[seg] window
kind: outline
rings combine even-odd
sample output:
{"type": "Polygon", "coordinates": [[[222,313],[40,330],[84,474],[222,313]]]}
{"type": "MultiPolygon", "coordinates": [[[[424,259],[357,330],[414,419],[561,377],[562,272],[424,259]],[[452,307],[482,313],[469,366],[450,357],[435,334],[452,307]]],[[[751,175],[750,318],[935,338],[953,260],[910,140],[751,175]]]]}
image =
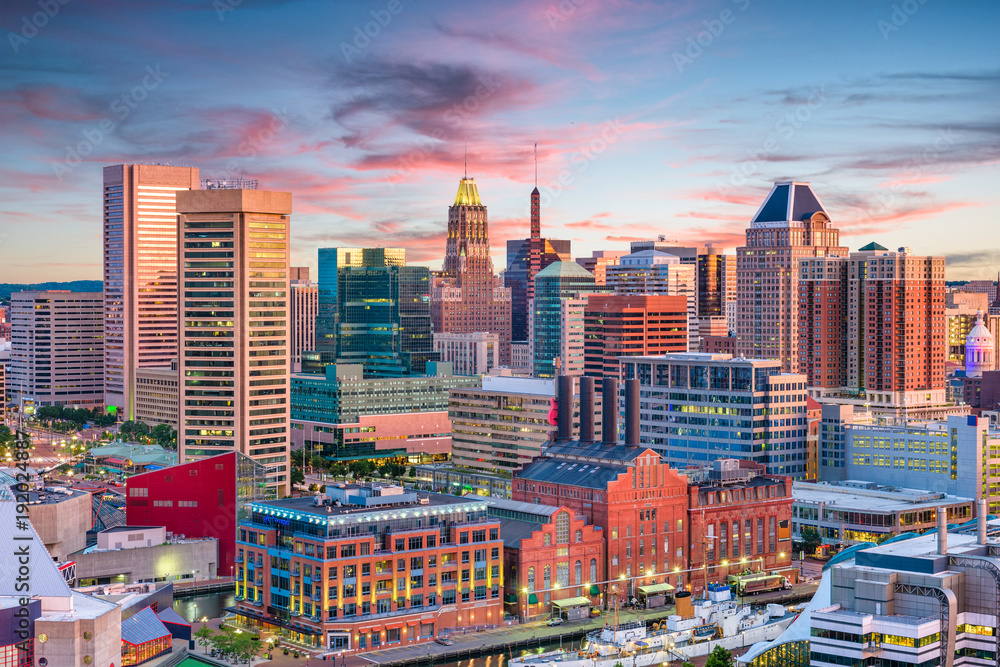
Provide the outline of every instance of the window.
{"type": "Polygon", "coordinates": [[[528,572],[528,576],[527,585],[528,591],[535,591],[535,567],[529,567],[528,572]]]}
{"type": "Polygon", "coordinates": [[[550,546],[551,544],[551,535],[547,533],[544,535],[543,542],[544,546],[550,546]]]}
{"type": "Polygon", "coordinates": [[[558,544],[565,544],[569,542],[569,530],[570,518],[568,512],[563,511],[558,514],[556,525],[556,535],[558,544]]]}
{"type": "Polygon", "coordinates": [[[591,559],[590,564],[590,581],[594,582],[598,581],[597,566],[597,559],[591,559]]]}
{"type": "Polygon", "coordinates": [[[340,551],[340,557],[343,558],[354,557],[356,554],[356,547],[353,543],[348,545],[342,545],[340,551]]]}
{"type": "Polygon", "coordinates": [[[577,530],[575,534],[575,541],[578,543],[582,542],[583,540],[582,530],[577,530]]]}
{"type": "Polygon", "coordinates": [[[575,564],[574,577],[574,584],[578,586],[582,584],[582,561],[577,560],[575,564]]]}
{"type": "Polygon", "coordinates": [[[409,550],[416,550],[423,548],[423,537],[409,537],[409,550]]]}

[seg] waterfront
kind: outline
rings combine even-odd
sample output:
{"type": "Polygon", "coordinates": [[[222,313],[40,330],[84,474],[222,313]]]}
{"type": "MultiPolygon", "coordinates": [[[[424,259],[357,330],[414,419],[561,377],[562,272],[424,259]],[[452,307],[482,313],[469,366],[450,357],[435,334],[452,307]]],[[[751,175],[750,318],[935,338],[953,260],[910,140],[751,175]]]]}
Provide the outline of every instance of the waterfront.
{"type": "Polygon", "coordinates": [[[222,617],[224,607],[231,607],[235,605],[235,594],[233,590],[224,591],[187,597],[174,597],[173,609],[187,621],[192,622],[198,618],[216,619],[222,617]]]}

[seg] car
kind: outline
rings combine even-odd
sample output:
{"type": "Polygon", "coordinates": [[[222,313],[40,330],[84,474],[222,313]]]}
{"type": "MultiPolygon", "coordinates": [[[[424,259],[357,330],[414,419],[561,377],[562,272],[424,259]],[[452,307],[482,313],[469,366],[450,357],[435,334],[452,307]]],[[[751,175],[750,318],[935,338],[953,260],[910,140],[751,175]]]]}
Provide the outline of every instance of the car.
{"type": "Polygon", "coordinates": [[[455,643],[452,639],[445,637],[439,637],[435,639],[435,643],[444,646],[451,646],[455,643]]]}
{"type": "Polygon", "coordinates": [[[556,617],[548,621],[547,625],[550,626],[557,626],[563,624],[564,620],[560,617],[556,617]]]}

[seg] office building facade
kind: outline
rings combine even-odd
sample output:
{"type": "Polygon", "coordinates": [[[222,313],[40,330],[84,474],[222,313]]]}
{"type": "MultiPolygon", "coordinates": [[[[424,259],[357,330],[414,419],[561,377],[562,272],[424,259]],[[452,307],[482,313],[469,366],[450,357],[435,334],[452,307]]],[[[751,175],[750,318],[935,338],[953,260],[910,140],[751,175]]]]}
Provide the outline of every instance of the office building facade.
{"type": "MultiPolygon", "coordinates": [[[[655,295],[684,297],[687,303],[687,323],[688,343],[686,351],[698,350],[700,335],[698,325],[697,262],[683,262],[682,258],[653,248],[632,251],[634,252],[619,259],[619,265],[608,268],[608,286],[618,295],[655,295]]],[[[691,258],[696,259],[697,255],[692,253],[691,258]]]]}
{"type": "Polygon", "coordinates": [[[308,267],[292,267],[294,278],[290,281],[291,297],[291,314],[292,338],[291,362],[293,373],[301,370],[303,352],[316,350],[316,320],[318,313],[318,285],[309,281],[309,272],[308,267]]]}
{"type": "Polygon", "coordinates": [[[179,415],[178,407],[179,395],[179,373],[177,361],[175,359],[169,367],[148,367],[135,369],[135,419],[151,426],[167,424],[177,430],[179,415]]]}
{"type": "Polygon", "coordinates": [[[674,467],[704,466],[719,458],[737,458],[751,460],[763,465],[768,474],[805,478],[807,465],[806,381],[803,375],[782,373],[779,361],[736,358],[721,354],[672,354],[659,357],[625,357],[621,359],[622,377],[639,379],[643,407],[640,411],[641,442],[659,453],[674,467]]]}
{"type": "Polygon", "coordinates": [[[535,275],[535,296],[533,302],[533,373],[535,377],[544,378],[555,377],[562,368],[577,370],[580,375],[583,370],[583,313],[588,293],[605,291],[596,286],[593,276],[575,262],[555,262],[535,275]]]}
{"type": "Polygon", "coordinates": [[[199,188],[199,172],[197,168],[136,164],[122,164],[104,167],[103,201],[104,243],[105,405],[119,408],[124,419],[134,419],[134,399],[135,369],[150,366],[165,367],[178,356],[178,243],[176,195],[180,192],[199,188]]]}
{"type": "Polygon", "coordinates": [[[584,374],[595,377],[617,377],[619,372],[619,358],[626,356],[649,356],[686,352],[688,344],[687,323],[687,299],[682,296],[600,294],[588,297],[584,313],[584,374]]]}
{"type": "Polygon", "coordinates": [[[452,363],[454,372],[459,375],[481,375],[488,374],[495,368],[500,368],[500,339],[498,334],[489,332],[465,333],[438,333],[433,333],[434,349],[440,356],[440,362],[452,363]]]}
{"type": "Polygon", "coordinates": [[[56,292],[16,292],[11,295],[12,340],[10,354],[11,372],[7,382],[12,400],[22,406],[28,401],[37,406],[62,405],[90,409],[104,404],[104,347],[103,294],[95,293],[56,292]]]}
{"type": "Polygon", "coordinates": [[[247,455],[265,467],[269,492],[280,497],[290,492],[289,433],[289,356],[290,352],[289,261],[291,194],[239,189],[209,189],[178,193],[177,200],[182,287],[185,295],[180,331],[180,411],[178,445],[181,462],[233,451],[247,455]]]}

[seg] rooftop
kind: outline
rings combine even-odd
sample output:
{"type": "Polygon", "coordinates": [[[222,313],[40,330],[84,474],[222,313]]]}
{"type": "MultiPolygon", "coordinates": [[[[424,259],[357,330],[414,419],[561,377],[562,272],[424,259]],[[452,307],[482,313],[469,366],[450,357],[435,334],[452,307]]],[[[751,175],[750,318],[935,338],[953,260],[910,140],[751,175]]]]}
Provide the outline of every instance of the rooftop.
{"type": "Polygon", "coordinates": [[[329,505],[316,506],[313,496],[256,502],[250,504],[251,511],[259,511],[279,516],[306,515],[327,518],[335,517],[342,518],[354,515],[364,515],[369,518],[373,515],[382,513],[391,514],[407,511],[438,513],[443,510],[447,513],[459,510],[466,511],[485,510],[485,503],[477,497],[459,497],[436,493],[422,492],[417,495],[428,502],[402,503],[387,506],[369,507],[350,505],[333,506],[329,505]]]}
{"type": "Polygon", "coordinates": [[[541,271],[535,276],[536,280],[540,278],[559,278],[563,277],[594,278],[592,274],[574,261],[559,261],[551,264],[541,271]]]}
{"type": "Polygon", "coordinates": [[[529,464],[515,475],[517,479],[557,484],[563,484],[594,489],[606,489],[610,481],[617,480],[617,476],[628,471],[630,467],[623,462],[618,464],[577,461],[556,458],[542,457],[529,464]]]}
{"type": "Polygon", "coordinates": [[[877,512],[909,511],[963,503],[974,503],[973,499],[939,493],[894,487],[885,487],[865,488],[861,486],[852,486],[848,483],[834,484],[823,482],[806,482],[794,481],[793,486],[793,498],[796,503],[822,503],[826,506],[838,509],[877,512]]]}
{"type": "Polygon", "coordinates": [[[774,183],[772,189],[752,220],[751,227],[775,227],[777,223],[797,223],[809,218],[816,212],[826,213],[824,208],[808,182],[787,181],[774,183]]]}
{"type": "Polygon", "coordinates": [[[483,206],[480,197],[476,183],[474,178],[463,177],[460,181],[454,204],[456,206],[483,206]]]}

